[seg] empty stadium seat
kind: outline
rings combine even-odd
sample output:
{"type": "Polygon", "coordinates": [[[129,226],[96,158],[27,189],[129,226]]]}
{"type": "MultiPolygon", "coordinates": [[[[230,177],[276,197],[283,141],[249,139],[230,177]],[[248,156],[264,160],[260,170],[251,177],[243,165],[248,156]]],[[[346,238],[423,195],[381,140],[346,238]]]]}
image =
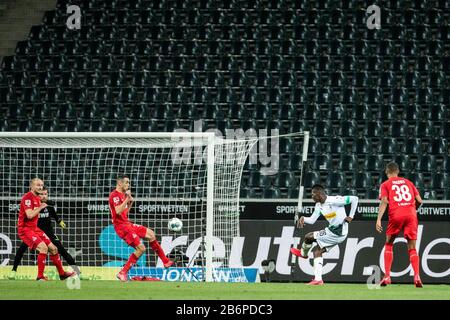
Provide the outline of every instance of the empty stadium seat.
{"type": "Polygon", "coordinates": [[[378,199],[379,195],[379,189],[373,188],[368,190],[367,190],[365,194],[365,198],[368,199],[378,199]]]}
{"type": "Polygon", "coordinates": [[[405,177],[409,179],[419,190],[419,192],[424,189],[424,177],[422,173],[416,172],[412,172],[405,176],[405,177]]]}
{"type": "Polygon", "coordinates": [[[315,155],[313,161],[313,169],[316,170],[328,170],[332,169],[332,163],[331,156],[329,155],[315,155]]]}
{"type": "Polygon", "coordinates": [[[436,157],[433,155],[424,155],[420,157],[417,162],[416,169],[417,170],[421,172],[430,172],[436,169],[436,157]]]}
{"type": "Polygon", "coordinates": [[[370,154],[365,156],[363,163],[363,169],[364,167],[367,171],[371,171],[380,172],[384,170],[384,163],[383,156],[378,154],[376,155],[370,155],[370,154]]]}
{"type": "Polygon", "coordinates": [[[366,121],[365,124],[363,131],[364,136],[369,137],[380,137],[384,135],[384,130],[383,125],[381,121],[366,121]]]}
{"type": "Polygon", "coordinates": [[[352,152],[357,155],[364,155],[372,152],[372,145],[371,141],[367,138],[365,137],[361,137],[363,138],[359,138],[353,141],[352,146],[352,152]]]}
{"type": "Polygon", "coordinates": [[[411,139],[407,139],[404,146],[404,151],[406,154],[410,154],[419,155],[422,153],[422,143],[421,139],[417,138],[409,138],[411,139]]]}
{"type": "MultiPolygon", "coordinates": [[[[83,16],[90,25],[75,32],[64,27],[68,1],[58,1],[55,10],[45,12],[41,25],[31,26],[28,39],[19,42],[13,55],[3,59],[0,71],[0,113],[7,117],[0,122],[0,130],[120,131],[170,131],[177,128],[193,129],[194,120],[201,119],[205,129],[241,128],[246,129],[276,128],[283,132],[311,131],[309,164],[315,172],[337,168],[350,172],[360,169],[378,179],[387,160],[396,160],[404,172],[423,169],[431,185],[442,186],[442,182],[429,176],[437,170],[450,172],[448,156],[450,90],[446,86],[449,80],[450,57],[446,43],[450,38],[449,28],[445,20],[449,1],[437,1],[434,7],[425,1],[390,2],[382,18],[384,27],[376,32],[355,26],[364,25],[367,14],[356,1],[344,1],[340,6],[329,0],[314,4],[303,1],[227,1],[223,2],[205,1],[200,4],[201,9],[193,8],[191,2],[159,0],[101,1],[82,1],[83,16]]],[[[298,172],[300,163],[297,146],[281,142],[280,170],[298,172]]],[[[294,194],[298,187],[285,185],[281,174],[272,182],[278,185],[267,189],[267,196],[294,194]]],[[[363,192],[352,178],[351,184],[333,188],[372,195],[370,190],[363,192]]],[[[244,196],[263,196],[263,186],[254,184],[244,196]]],[[[440,197],[448,194],[440,188],[436,195],[440,197]]]]}
{"type": "Polygon", "coordinates": [[[382,154],[390,155],[392,154],[396,154],[400,144],[399,140],[392,138],[385,138],[381,140],[381,143],[379,148],[379,152],[382,154]]]}
{"type": "Polygon", "coordinates": [[[338,170],[339,169],[343,171],[353,171],[358,170],[358,159],[356,155],[352,154],[342,154],[339,160],[338,166],[338,170]]]}
{"type": "Polygon", "coordinates": [[[401,172],[408,172],[412,169],[412,165],[410,157],[410,155],[406,154],[402,154],[397,156],[392,159],[398,164],[401,172]]]}
{"type": "Polygon", "coordinates": [[[448,173],[437,173],[433,175],[432,176],[431,184],[434,189],[444,189],[448,187],[449,181],[449,177],[448,173]]]}
{"type": "Polygon", "coordinates": [[[346,144],[344,139],[340,137],[336,137],[329,139],[327,143],[326,144],[326,152],[330,154],[341,154],[345,152],[346,148],[346,144]]]}
{"type": "Polygon", "coordinates": [[[326,180],[326,187],[329,188],[339,188],[344,187],[346,186],[345,177],[343,173],[339,171],[335,172],[330,172],[327,177],[326,180]]]}

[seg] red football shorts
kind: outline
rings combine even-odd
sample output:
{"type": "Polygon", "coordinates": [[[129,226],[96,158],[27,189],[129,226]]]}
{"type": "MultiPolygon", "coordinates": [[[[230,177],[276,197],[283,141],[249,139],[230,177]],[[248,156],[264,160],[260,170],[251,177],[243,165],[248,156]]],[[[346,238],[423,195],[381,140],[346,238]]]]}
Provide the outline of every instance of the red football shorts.
{"type": "Polygon", "coordinates": [[[410,214],[405,215],[396,215],[390,216],[386,233],[387,235],[391,235],[397,236],[402,230],[405,239],[410,240],[417,240],[418,220],[416,215],[410,214]]]}
{"type": "Polygon", "coordinates": [[[31,250],[35,250],[38,245],[42,242],[43,242],[48,246],[51,242],[51,241],[48,237],[42,230],[38,228],[34,229],[25,228],[20,230],[19,231],[19,237],[31,250]]]}
{"type": "Polygon", "coordinates": [[[118,236],[122,239],[129,245],[133,247],[133,248],[139,245],[141,242],[140,238],[144,238],[146,234],[147,230],[147,228],[143,226],[135,224],[120,224],[118,225],[114,225],[114,228],[118,236]]]}

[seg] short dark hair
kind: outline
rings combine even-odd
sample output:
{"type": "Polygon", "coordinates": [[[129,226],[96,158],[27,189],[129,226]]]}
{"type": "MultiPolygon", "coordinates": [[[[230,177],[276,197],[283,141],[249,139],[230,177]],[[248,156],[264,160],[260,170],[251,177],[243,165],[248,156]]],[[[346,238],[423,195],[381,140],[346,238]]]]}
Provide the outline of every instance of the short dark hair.
{"type": "Polygon", "coordinates": [[[48,191],[47,185],[46,187],[45,184],[42,188],[42,191],[48,191]]]}
{"type": "Polygon", "coordinates": [[[324,186],[323,186],[320,184],[317,184],[313,185],[313,186],[311,190],[317,189],[322,191],[325,192],[325,190],[324,186]]]}
{"type": "Polygon", "coordinates": [[[400,171],[399,168],[398,164],[394,162],[389,162],[386,166],[386,171],[389,173],[398,173],[400,171]]]}
{"type": "Polygon", "coordinates": [[[119,174],[117,177],[116,181],[122,181],[127,178],[129,179],[128,175],[124,174],[119,174]]]}

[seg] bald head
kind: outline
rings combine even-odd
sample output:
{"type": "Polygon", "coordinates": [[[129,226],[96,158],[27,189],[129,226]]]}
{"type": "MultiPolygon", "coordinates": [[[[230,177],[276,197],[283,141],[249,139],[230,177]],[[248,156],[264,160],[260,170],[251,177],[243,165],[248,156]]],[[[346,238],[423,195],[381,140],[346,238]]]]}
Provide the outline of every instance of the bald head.
{"type": "Polygon", "coordinates": [[[35,195],[39,195],[42,192],[44,184],[43,180],[42,180],[39,178],[33,178],[30,182],[30,191],[34,193],[35,195]]]}

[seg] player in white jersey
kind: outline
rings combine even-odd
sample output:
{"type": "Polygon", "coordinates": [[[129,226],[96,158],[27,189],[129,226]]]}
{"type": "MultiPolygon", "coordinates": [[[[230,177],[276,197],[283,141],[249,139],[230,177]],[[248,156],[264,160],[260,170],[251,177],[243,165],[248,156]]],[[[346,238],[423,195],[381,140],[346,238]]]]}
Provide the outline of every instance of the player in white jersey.
{"type": "Polygon", "coordinates": [[[300,250],[295,248],[291,248],[291,253],[297,256],[307,259],[310,250],[315,242],[318,244],[313,249],[314,259],[314,268],[315,278],[307,285],[323,285],[322,274],[323,261],[322,254],[330,250],[335,246],[341,243],[346,239],[348,232],[348,223],[351,222],[355,214],[358,203],[358,197],[354,196],[328,196],[325,191],[324,187],[320,185],[314,185],[312,189],[312,200],[316,203],[314,213],[309,217],[301,216],[297,222],[297,227],[302,228],[305,224],[314,224],[321,214],[329,223],[329,226],[322,230],[308,233],[305,238],[300,250]],[[345,208],[347,204],[351,204],[349,216],[347,216],[345,208]]]}

